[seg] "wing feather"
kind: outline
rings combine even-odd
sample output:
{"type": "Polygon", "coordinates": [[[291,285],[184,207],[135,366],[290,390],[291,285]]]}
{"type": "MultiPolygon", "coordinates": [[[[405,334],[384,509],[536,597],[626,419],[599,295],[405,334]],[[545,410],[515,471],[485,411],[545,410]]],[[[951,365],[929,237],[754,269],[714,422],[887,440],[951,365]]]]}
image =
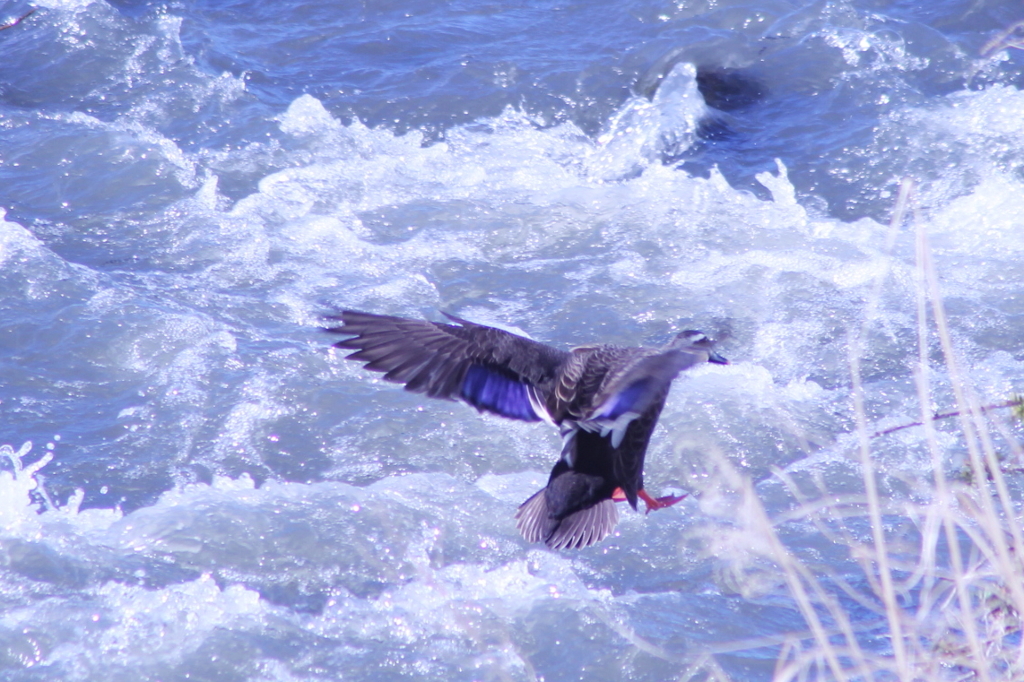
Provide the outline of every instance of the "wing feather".
{"type": "Polygon", "coordinates": [[[327,318],[342,323],[326,331],[351,336],[334,344],[338,348],[355,350],[347,358],[366,362],[367,369],[384,373],[385,380],[404,384],[407,390],[445,399],[461,399],[479,409],[515,419],[535,421],[547,416],[537,414],[536,407],[543,401],[531,400],[531,386],[535,394],[546,396],[560,367],[568,357],[568,353],[502,330],[473,323],[445,314],[456,325],[352,311],[343,311],[327,318]]]}

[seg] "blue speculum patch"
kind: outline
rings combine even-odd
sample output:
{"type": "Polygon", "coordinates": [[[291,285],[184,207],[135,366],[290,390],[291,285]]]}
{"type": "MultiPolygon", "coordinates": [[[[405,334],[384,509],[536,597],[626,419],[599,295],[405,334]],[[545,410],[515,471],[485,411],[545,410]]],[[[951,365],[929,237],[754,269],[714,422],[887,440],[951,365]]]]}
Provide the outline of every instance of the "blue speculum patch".
{"type": "Polygon", "coordinates": [[[602,418],[615,419],[628,411],[632,410],[636,403],[647,387],[649,381],[641,380],[632,384],[618,393],[608,407],[595,415],[595,418],[602,418]]]}
{"type": "Polygon", "coordinates": [[[481,409],[486,409],[506,417],[528,421],[537,421],[541,420],[532,408],[527,390],[527,385],[504,373],[481,365],[471,365],[468,369],[462,385],[461,396],[469,403],[481,409]]]}

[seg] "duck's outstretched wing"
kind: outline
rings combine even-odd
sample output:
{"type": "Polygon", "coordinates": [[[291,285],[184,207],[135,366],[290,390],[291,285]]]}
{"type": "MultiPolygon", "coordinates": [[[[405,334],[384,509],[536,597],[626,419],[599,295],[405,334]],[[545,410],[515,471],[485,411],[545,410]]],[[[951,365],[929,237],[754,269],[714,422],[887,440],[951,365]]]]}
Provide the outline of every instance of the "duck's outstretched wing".
{"type": "Polygon", "coordinates": [[[445,399],[460,399],[480,410],[523,421],[548,420],[546,398],[558,369],[567,357],[568,353],[505,331],[469,322],[446,314],[456,325],[352,311],[343,311],[327,318],[341,322],[340,326],[328,328],[329,332],[353,336],[335,344],[339,348],[356,350],[347,358],[366,362],[367,369],[384,373],[385,380],[404,384],[407,390],[445,399]]]}

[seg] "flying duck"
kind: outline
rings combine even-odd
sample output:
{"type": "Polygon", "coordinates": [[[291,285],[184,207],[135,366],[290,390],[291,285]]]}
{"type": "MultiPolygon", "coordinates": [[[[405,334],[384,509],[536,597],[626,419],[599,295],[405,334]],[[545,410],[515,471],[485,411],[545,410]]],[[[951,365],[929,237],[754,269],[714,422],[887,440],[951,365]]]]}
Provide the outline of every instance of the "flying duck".
{"type": "Polygon", "coordinates": [[[543,421],[559,427],[562,437],[561,457],[552,469],[547,485],[528,499],[516,511],[517,527],[528,542],[543,542],[552,549],[582,548],[600,541],[612,531],[618,520],[615,502],[626,500],[635,511],[638,499],[644,500],[648,512],[676,504],[683,496],[652,497],[643,488],[643,466],[648,443],[674,378],[682,371],[705,362],[728,364],[713,348],[713,341],[699,331],[683,331],[662,349],[594,344],[563,351],[515,334],[444,314],[452,323],[431,322],[347,310],[327,318],[342,323],[326,331],[351,336],[333,345],[339,348],[356,350],[346,358],[365,362],[366,369],[385,373],[384,380],[404,384],[406,390],[437,398],[463,401],[481,411],[528,422],[543,421]]]}

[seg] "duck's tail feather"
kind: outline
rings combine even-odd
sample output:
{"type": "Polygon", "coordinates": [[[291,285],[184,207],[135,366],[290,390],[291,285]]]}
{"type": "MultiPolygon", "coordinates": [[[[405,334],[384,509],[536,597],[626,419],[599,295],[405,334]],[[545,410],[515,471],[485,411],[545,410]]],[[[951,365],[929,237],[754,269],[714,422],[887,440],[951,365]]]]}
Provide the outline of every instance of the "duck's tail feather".
{"type": "Polygon", "coordinates": [[[527,542],[543,542],[552,549],[575,549],[587,547],[600,541],[612,532],[618,521],[618,513],[615,503],[612,499],[606,499],[590,507],[573,513],[560,520],[551,518],[549,514],[545,493],[546,489],[542,489],[525,501],[516,512],[517,527],[527,542]]]}

